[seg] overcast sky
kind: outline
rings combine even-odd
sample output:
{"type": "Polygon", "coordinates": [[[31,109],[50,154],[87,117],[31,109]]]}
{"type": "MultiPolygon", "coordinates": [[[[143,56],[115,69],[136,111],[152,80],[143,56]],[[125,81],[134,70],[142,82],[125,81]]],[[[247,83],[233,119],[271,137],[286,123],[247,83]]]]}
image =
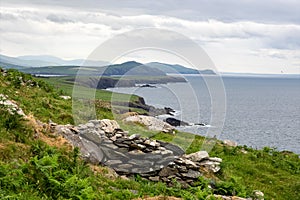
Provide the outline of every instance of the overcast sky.
{"type": "MultiPolygon", "coordinates": [[[[33,0],[29,1],[5,0],[0,0],[0,29],[1,33],[0,44],[0,53],[9,56],[36,55],[51,55],[67,59],[86,58],[98,45],[116,35],[139,28],[152,27],[167,29],[183,34],[198,43],[212,59],[219,71],[228,72],[275,73],[300,73],[300,1],[296,0],[197,0],[162,0],[158,1],[134,0],[107,0],[102,1],[90,0],[75,0],[71,1],[57,0],[33,0]]],[[[122,60],[131,59],[143,62],[154,61],[161,61],[173,63],[180,61],[171,58],[164,60],[151,60],[148,53],[144,55],[132,55],[122,60]]]]}

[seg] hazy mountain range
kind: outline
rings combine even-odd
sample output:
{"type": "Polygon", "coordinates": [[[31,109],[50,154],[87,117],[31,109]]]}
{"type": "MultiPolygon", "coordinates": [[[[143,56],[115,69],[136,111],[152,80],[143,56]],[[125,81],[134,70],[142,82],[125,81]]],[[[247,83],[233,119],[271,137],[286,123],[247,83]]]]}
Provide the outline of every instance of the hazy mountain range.
{"type": "Polygon", "coordinates": [[[86,60],[82,59],[66,60],[53,56],[45,55],[40,55],[34,56],[36,55],[13,57],[6,56],[0,54],[0,65],[2,65],[2,63],[19,66],[19,68],[22,67],[35,67],[56,66],[64,66],[68,65],[83,66],[103,66],[111,64],[109,62],[101,61],[86,60]]]}
{"type": "Polygon", "coordinates": [[[18,69],[24,72],[34,74],[46,74],[69,75],[76,75],[79,69],[81,74],[86,75],[123,75],[156,76],[164,76],[170,73],[175,74],[199,74],[199,72],[202,74],[216,74],[211,70],[207,70],[199,71],[195,69],[188,68],[181,65],[175,64],[174,65],[165,63],[153,62],[145,64],[133,61],[130,61],[119,64],[110,64],[104,61],[87,61],[82,59],[70,60],[65,60],[52,56],[48,56],[44,55],[40,56],[29,56],[11,57],[3,55],[0,55],[0,66],[6,68],[13,68],[18,69]]]}

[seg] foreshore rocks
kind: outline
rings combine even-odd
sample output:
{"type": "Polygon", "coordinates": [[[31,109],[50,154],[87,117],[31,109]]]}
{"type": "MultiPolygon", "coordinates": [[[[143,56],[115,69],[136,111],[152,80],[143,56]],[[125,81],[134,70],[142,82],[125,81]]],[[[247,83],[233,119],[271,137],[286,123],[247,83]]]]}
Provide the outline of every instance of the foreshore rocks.
{"type": "Polygon", "coordinates": [[[238,143],[234,141],[228,140],[227,139],[223,141],[224,144],[231,147],[235,147],[238,146],[238,143]]]}
{"type": "Polygon", "coordinates": [[[82,158],[91,163],[104,165],[114,169],[120,175],[124,175],[128,177],[138,174],[142,177],[152,181],[162,181],[172,186],[174,179],[181,183],[183,188],[193,184],[203,173],[209,172],[214,173],[219,171],[222,159],[209,157],[208,153],[204,151],[200,151],[192,154],[186,155],[180,147],[173,144],[147,138],[144,138],[137,134],[130,135],[121,129],[116,121],[105,119],[103,120],[92,120],[85,124],[76,126],[66,125],[52,125],[52,131],[66,138],[74,147],[78,147],[81,151],[82,158]]]}
{"type": "Polygon", "coordinates": [[[150,130],[163,132],[168,133],[173,133],[175,129],[174,127],[167,123],[161,120],[151,116],[139,115],[133,115],[135,116],[130,116],[125,118],[124,121],[127,122],[132,122],[141,124],[145,126],[150,130]]]}
{"type": "Polygon", "coordinates": [[[188,126],[189,124],[189,123],[173,118],[169,117],[165,119],[166,122],[172,126],[188,126]]]}

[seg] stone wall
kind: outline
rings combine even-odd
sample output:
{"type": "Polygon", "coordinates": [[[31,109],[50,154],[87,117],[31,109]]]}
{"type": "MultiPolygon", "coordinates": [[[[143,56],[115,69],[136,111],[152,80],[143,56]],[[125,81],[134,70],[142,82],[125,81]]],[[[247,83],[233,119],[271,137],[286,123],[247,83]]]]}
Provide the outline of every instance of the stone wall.
{"type": "Polygon", "coordinates": [[[52,124],[52,131],[64,137],[74,146],[80,148],[82,158],[94,164],[100,164],[112,168],[120,175],[124,175],[128,177],[138,174],[144,178],[153,181],[162,181],[172,186],[172,180],[176,180],[184,187],[191,185],[205,172],[210,172],[214,173],[220,170],[220,164],[223,159],[209,157],[208,153],[204,151],[200,151],[192,154],[187,155],[180,147],[173,144],[147,138],[144,138],[137,134],[130,135],[121,129],[116,121],[104,119],[105,120],[92,120],[85,124],[76,126],[66,125],[58,125],[52,124]]]}

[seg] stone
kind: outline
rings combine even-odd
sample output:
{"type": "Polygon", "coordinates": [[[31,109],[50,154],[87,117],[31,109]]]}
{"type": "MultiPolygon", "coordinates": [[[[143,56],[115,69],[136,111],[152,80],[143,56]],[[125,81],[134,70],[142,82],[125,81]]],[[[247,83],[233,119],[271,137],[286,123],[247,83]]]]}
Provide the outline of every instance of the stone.
{"type": "Polygon", "coordinates": [[[75,127],[71,127],[70,130],[75,134],[79,134],[80,131],[75,127]]]}
{"type": "Polygon", "coordinates": [[[129,145],[127,144],[117,142],[113,143],[119,147],[124,148],[129,148],[129,145]]]}
{"type": "Polygon", "coordinates": [[[166,177],[177,174],[178,172],[178,170],[173,168],[168,167],[164,167],[159,173],[158,175],[161,177],[166,177]]]}
{"type": "Polygon", "coordinates": [[[78,130],[81,130],[79,131],[87,129],[89,127],[85,126],[87,125],[81,124],[77,126],[78,130]]]}
{"type": "Polygon", "coordinates": [[[95,125],[93,123],[90,122],[85,124],[88,128],[94,128],[95,125]]]}
{"type": "Polygon", "coordinates": [[[221,169],[219,165],[221,164],[218,162],[211,161],[207,160],[204,161],[203,161],[199,164],[201,165],[208,169],[209,170],[215,173],[219,171],[221,169]]]}
{"type": "Polygon", "coordinates": [[[169,181],[171,180],[166,177],[162,177],[161,180],[165,182],[171,182],[169,181]]]}
{"type": "Polygon", "coordinates": [[[177,166],[177,170],[178,168],[179,172],[184,173],[188,172],[188,170],[186,166],[177,166]]]}
{"type": "Polygon", "coordinates": [[[190,124],[188,123],[174,118],[168,117],[170,118],[166,118],[165,121],[172,126],[176,126],[174,127],[179,126],[187,126],[190,124]]]}
{"type": "Polygon", "coordinates": [[[109,139],[112,141],[116,141],[117,137],[116,135],[113,136],[109,139]]]}
{"type": "Polygon", "coordinates": [[[109,166],[113,165],[120,164],[123,162],[119,160],[109,160],[104,163],[104,164],[109,166]]]}
{"type": "Polygon", "coordinates": [[[228,146],[234,147],[238,146],[237,142],[229,140],[224,140],[223,143],[228,146]]]}
{"type": "Polygon", "coordinates": [[[264,200],[264,193],[258,190],[254,190],[253,193],[253,200],[264,200]]]}
{"type": "Polygon", "coordinates": [[[200,151],[193,153],[183,156],[186,158],[192,160],[190,161],[199,162],[202,160],[209,158],[209,154],[205,151],[200,151]]]}
{"type": "Polygon", "coordinates": [[[133,155],[145,155],[145,153],[143,151],[135,149],[136,150],[129,151],[128,154],[133,155]]]}
{"type": "Polygon", "coordinates": [[[127,181],[130,180],[127,176],[123,175],[121,176],[120,177],[120,178],[127,181]]]}
{"type": "Polygon", "coordinates": [[[248,151],[247,151],[243,148],[239,151],[244,154],[248,154],[248,151]]]}
{"type": "Polygon", "coordinates": [[[211,161],[221,163],[222,161],[222,159],[217,157],[209,157],[208,160],[211,161]]]}
{"type": "Polygon", "coordinates": [[[69,96],[58,96],[61,98],[65,100],[68,100],[72,98],[69,96]]]}
{"type": "Polygon", "coordinates": [[[92,141],[97,144],[100,144],[103,140],[97,131],[93,130],[87,132],[84,134],[80,134],[80,136],[81,136],[88,140],[92,141]]]}
{"type": "Polygon", "coordinates": [[[159,140],[160,145],[167,149],[168,150],[172,151],[173,153],[173,155],[178,156],[182,156],[185,152],[182,148],[176,145],[169,143],[163,143],[160,141],[159,140]]]}
{"type": "Polygon", "coordinates": [[[132,168],[132,165],[130,164],[119,164],[121,165],[117,165],[112,168],[117,172],[122,173],[130,173],[132,168]]]}
{"type": "Polygon", "coordinates": [[[160,145],[160,143],[159,143],[154,140],[152,140],[149,144],[150,146],[155,147],[159,147],[160,145]]]}
{"type": "Polygon", "coordinates": [[[175,162],[181,164],[183,164],[189,167],[197,168],[197,164],[192,161],[188,159],[182,158],[178,158],[180,159],[176,159],[175,162]]]}
{"type": "Polygon", "coordinates": [[[140,149],[145,149],[146,147],[146,146],[141,144],[137,144],[139,150],[140,149]]]}
{"type": "Polygon", "coordinates": [[[108,161],[109,160],[121,160],[122,162],[126,162],[128,160],[128,156],[126,154],[119,151],[119,147],[118,149],[112,149],[108,147],[102,146],[101,149],[102,150],[104,154],[108,161]]]}
{"type": "Polygon", "coordinates": [[[175,113],[175,110],[169,107],[164,107],[164,109],[167,115],[168,114],[172,116],[175,115],[172,113],[175,113]]]}
{"type": "Polygon", "coordinates": [[[138,167],[142,169],[141,172],[142,173],[150,172],[149,169],[150,169],[149,167],[153,165],[153,162],[150,161],[145,159],[132,159],[128,161],[128,163],[134,165],[136,167],[138,167]]]}
{"type": "Polygon", "coordinates": [[[158,150],[160,151],[162,155],[172,154],[174,153],[170,150],[162,150],[164,151],[158,150]]]}
{"type": "Polygon", "coordinates": [[[164,147],[158,147],[158,150],[165,151],[167,149],[164,147]]]}
{"type": "Polygon", "coordinates": [[[115,120],[103,119],[101,120],[100,121],[100,125],[101,129],[105,131],[107,133],[113,133],[115,129],[120,129],[120,127],[118,123],[115,120]]]}
{"type": "Polygon", "coordinates": [[[125,118],[124,121],[126,122],[130,122],[139,123],[147,127],[149,130],[158,131],[169,133],[174,133],[172,132],[176,129],[174,127],[165,122],[164,122],[161,120],[151,116],[137,115],[133,115],[135,116],[130,116],[125,118]]]}
{"type": "Polygon", "coordinates": [[[127,138],[131,140],[132,140],[140,138],[140,135],[138,134],[134,134],[132,135],[131,135],[127,138]]]}
{"type": "Polygon", "coordinates": [[[182,176],[185,178],[189,178],[196,179],[202,175],[199,171],[197,171],[189,169],[187,173],[182,173],[182,176]]]}
{"type": "Polygon", "coordinates": [[[19,115],[24,117],[26,116],[21,108],[19,107],[18,106],[13,100],[8,100],[6,95],[0,94],[0,105],[2,105],[6,107],[7,111],[11,114],[15,114],[15,113],[19,115]]]}
{"type": "Polygon", "coordinates": [[[90,153],[90,155],[88,159],[92,162],[91,163],[95,164],[99,164],[102,160],[104,156],[102,151],[96,144],[92,142],[82,138],[81,140],[82,144],[88,153],[90,153]]]}
{"type": "Polygon", "coordinates": [[[149,177],[149,180],[157,182],[161,179],[160,178],[159,176],[155,176],[153,177],[149,177]]]}

